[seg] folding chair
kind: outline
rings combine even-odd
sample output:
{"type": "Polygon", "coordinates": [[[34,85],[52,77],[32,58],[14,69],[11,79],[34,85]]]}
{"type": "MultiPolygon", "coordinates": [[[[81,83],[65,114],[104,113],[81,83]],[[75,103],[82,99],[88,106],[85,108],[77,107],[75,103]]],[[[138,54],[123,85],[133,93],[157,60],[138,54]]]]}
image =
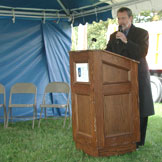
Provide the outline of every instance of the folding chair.
{"type": "Polygon", "coordinates": [[[29,116],[23,116],[15,117],[17,116],[12,116],[12,108],[33,108],[33,115],[32,120],[33,118],[32,127],[33,130],[34,126],[34,121],[37,116],[36,102],[37,90],[36,86],[34,84],[30,83],[17,83],[11,87],[10,94],[8,110],[7,120],[7,124],[6,124],[8,128],[8,126],[9,114],[10,116],[11,121],[14,118],[29,118],[29,116]],[[34,103],[30,104],[24,104],[16,103],[18,104],[12,103],[12,99],[14,94],[21,94],[19,95],[23,96],[23,94],[33,94],[34,98],[34,103]]]}
{"type": "Polygon", "coordinates": [[[4,103],[0,104],[0,108],[3,108],[4,110],[4,115],[2,116],[0,116],[1,119],[4,119],[4,128],[6,128],[7,112],[6,114],[6,100],[5,89],[3,85],[1,83],[0,85],[0,94],[3,95],[3,102],[4,103]]]}
{"type": "MultiPolygon", "coordinates": [[[[41,121],[43,109],[45,110],[45,118],[47,117],[46,114],[46,109],[49,108],[66,108],[65,114],[64,123],[63,127],[65,127],[66,120],[67,116],[67,108],[69,112],[69,118],[70,120],[70,115],[69,100],[69,95],[70,89],[68,84],[64,82],[52,82],[50,83],[46,86],[43,98],[43,104],[40,105],[41,109],[39,123],[38,122],[38,127],[40,127],[40,123],[41,121]],[[46,104],[46,95],[51,93],[54,94],[60,93],[64,93],[67,94],[67,99],[64,104],[46,104]]],[[[70,128],[70,123],[71,123],[69,120],[69,126],[70,128]]]]}

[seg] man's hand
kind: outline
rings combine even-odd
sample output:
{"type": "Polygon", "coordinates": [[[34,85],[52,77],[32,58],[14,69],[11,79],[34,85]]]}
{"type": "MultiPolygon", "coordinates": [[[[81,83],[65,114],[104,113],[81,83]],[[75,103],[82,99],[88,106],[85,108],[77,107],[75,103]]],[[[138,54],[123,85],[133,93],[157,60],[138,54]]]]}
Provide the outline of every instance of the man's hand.
{"type": "Polygon", "coordinates": [[[125,34],[121,32],[117,32],[116,35],[116,39],[120,39],[122,42],[127,43],[127,39],[125,35],[123,35],[125,34]]]}

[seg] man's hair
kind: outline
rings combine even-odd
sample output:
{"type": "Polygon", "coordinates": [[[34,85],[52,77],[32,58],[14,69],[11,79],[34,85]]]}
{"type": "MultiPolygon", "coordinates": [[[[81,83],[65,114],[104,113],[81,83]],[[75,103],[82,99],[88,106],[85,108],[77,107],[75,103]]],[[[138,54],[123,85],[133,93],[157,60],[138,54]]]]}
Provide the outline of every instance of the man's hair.
{"type": "Polygon", "coordinates": [[[121,7],[123,8],[118,9],[117,13],[122,12],[127,12],[128,17],[133,17],[133,15],[131,9],[130,9],[126,7],[121,7]]]}

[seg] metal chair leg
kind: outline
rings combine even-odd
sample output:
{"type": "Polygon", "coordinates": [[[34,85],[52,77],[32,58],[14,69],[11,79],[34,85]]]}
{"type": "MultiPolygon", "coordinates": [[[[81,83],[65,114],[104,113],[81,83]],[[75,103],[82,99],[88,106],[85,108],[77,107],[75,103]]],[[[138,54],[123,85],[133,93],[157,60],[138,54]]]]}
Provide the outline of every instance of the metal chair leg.
{"type": "Polygon", "coordinates": [[[32,125],[32,129],[34,129],[34,126],[36,114],[36,107],[34,105],[33,112],[33,118],[32,125]]]}
{"type": "Polygon", "coordinates": [[[38,124],[38,128],[40,128],[40,124],[42,116],[43,108],[41,108],[40,116],[38,124]]]}
{"type": "Polygon", "coordinates": [[[12,110],[12,106],[10,109],[10,116],[11,122],[13,125],[13,121],[12,110]]]}
{"type": "Polygon", "coordinates": [[[37,117],[37,108],[35,108],[35,119],[39,119],[37,117]]]}
{"type": "Polygon", "coordinates": [[[9,117],[11,109],[12,108],[8,108],[7,118],[6,125],[6,129],[8,126],[9,117]]]}
{"type": "Polygon", "coordinates": [[[67,105],[66,108],[65,115],[63,129],[65,126],[67,115],[67,107],[68,109],[67,105]]]}
{"type": "Polygon", "coordinates": [[[45,106],[44,110],[45,108],[44,112],[45,110],[45,119],[47,119],[47,108],[45,106]]]}
{"type": "Polygon", "coordinates": [[[72,123],[71,115],[70,111],[70,107],[68,103],[68,105],[69,117],[69,125],[68,129],[71,127],[72,123]]]}
{"type": "Polygon", "coordinates": [[[6,106],[4,106],[4,128],[6,128],[7,118],[6,106]]]}

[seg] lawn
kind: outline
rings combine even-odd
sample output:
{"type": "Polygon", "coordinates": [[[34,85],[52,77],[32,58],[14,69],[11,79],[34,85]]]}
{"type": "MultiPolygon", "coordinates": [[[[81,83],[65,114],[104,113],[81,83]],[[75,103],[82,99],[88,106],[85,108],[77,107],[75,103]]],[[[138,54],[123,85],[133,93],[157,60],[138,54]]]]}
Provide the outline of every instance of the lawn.
{"type": "Polygon", "coordinates": [[[8,128],[4,130],[2,123],[0,125],[0,162],[129,162],[127,161],[134,162],[162,162],[162,104],[156,104],[155,107],[156,114],[149,119],[146,142],[145,146],[140,148],[139,150],[134,152],[119,156],[105,157],[100,157],[96,158],[89,156],[81,151],[76,150],[74,142],[72,136],[72,128],[70,129],[62,128],[63,123],[63,119],[51,120],[42,120],[41,124],[41,128],[37,128],[38,121],[35,122],[36,127],[33,131],[31,128],[31,121],[22,122],[18,122],[13,124],[8,128]]]}

